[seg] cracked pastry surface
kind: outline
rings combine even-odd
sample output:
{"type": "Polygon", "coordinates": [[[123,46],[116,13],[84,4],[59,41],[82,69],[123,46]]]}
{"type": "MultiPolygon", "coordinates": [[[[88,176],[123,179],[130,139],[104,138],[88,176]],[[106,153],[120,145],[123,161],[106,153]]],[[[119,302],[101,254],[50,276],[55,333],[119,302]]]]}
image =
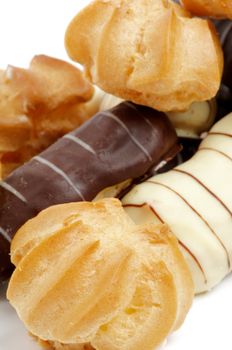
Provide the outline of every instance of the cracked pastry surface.
{"type": "Polygon", "coordinates": [[[174,237],[165,225],[153,226],[155,225],[138,226],[128,217],[117,199],[106,199],[95,203],[83,202],[66,204],[52,207],[42,212],[23,226],[18,233],[18,239],[12,247],[12,257],[17,249],[17,242],[29,228],[32,238],[34,234],[33,229],[42,225],[46,232],[38,237],[28,246],[23,247],[23,258],[18,257],[16,269],[9,284],[8,298],[31,333],[56,349],[70,349],[83,348],[87,345],[100,350],[128,350],[145,348],[151,350],[157,346],[174,330],[180,327],[184,320],[192,302],[193,294],[193,286],[190,273],[174,237]],[[63,208],[66,213],[61,219],[57,214],[63,208]],[[57,218],[45,227],[49,220],[51,214],[57,218]]]}
{"type": "Polygon", "coordinates": [[[66,34],[66,49],[72,59],[84,65],[86,73],[90,80],[104,90],[121,98],[126,99],[164,111],[186,110],[192,102],[208,100],[215,96],[219,88],[223,66],[223,60],[222,51],[215,30],[209,21],[195,18],[191,18],[190,14],[172,1],[152,0],[107,1],[95,0],[78,14],[69,25],[66,34]]]}

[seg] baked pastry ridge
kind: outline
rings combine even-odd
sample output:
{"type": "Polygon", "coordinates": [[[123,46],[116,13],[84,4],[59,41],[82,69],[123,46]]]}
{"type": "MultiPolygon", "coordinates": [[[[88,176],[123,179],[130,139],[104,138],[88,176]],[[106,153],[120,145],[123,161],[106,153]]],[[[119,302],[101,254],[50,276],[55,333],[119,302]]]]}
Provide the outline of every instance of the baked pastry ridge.
{"type": "Polygon", "coordinates": [[[215,96],[219,88],[223,69],[223,57],[221,47],[214,27],[209,21],[197,18],[191,18],[191,14],[172,1],[152,0],[107,1],[95,0],[78,14],[71,22],[66,32],[66,48],[70,57],[84,66],[87,77],[94,83],[107,92],[124,99],[140,104],[149,106],[162,111],[175,111],[186,110],[194,102],[208,100],[215,96]]]}
{"type": "MultiPolygon", "coordinates": [[[[18,256],[16,269],[11,278],[7,294],[9,299],[28,329],[33,335],[50,344],[56,349],[74,347],[74,343],[84,349],[84,345],[88,344],[97,349],[139,349],[143,346],[148,350],[152,350],[162,342],[170,332],[179,327],[183,322],[190,307],[193,296],[193,285],[190,272],[178,247],[177,241],[165,225],[153,226],[155,225],[138,226],[126,215],[119,201],[115,199],[105,199],[97,202],[82,202],[62,205],[67,216],[62,218],[58,227],[55,222],[46,228],[46,233],[24,247],[22,257],[18,256]],[[77,211],[73,215],[74,205],[77,211]]],[[[28,228],[43,226],[46,219],[60,211],[60,206],[54,206],[41,213],[22,227],[18,232],[19,238],[28,228]]],[[[17,234],[16,243],[12,245],[12,258],[17,250],[17,234]]],[[[33,228],[31,234],[33,238],[33,228]]]]}

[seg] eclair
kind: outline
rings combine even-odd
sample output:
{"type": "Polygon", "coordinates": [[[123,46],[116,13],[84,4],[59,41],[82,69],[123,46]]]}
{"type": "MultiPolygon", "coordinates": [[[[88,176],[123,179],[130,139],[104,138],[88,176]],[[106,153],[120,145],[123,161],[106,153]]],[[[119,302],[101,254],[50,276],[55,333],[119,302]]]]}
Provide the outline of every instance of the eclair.
{"type": "Polygon", "coordinates": [[[105,197],[116,197],[134,182],[146,177],[151,170],[160,168],[179,151],[177,136],[174,128],[164,113],[158,112],[147,107],[139,106],[129,102],[125,102],[110,110],[98,113],[79,128],[59,140],[46,150],[21,167],[17,169],[3,181],[0,182],[0,254],[2,259],[1,276],[10,268],[9,253],[9,244],[17,229],[29,219],[33,217],[43,209],[55,204],[87,200],[105,197]]]}
{"type": "Polygon", "coordinates": [[[126,211],[139,224],[147,222],[168,224],[171,230],[176,236],[192,272],[196,293],[208,291],[217,285],[231,271],[232,263],[232,242],[231,238],[232,226],[232,188],[231,184],[232,172],[232,114],[229,114],[214,125],[200,145],[199,149],[191,159],[166,173],[152,177],[143,183],[134,187],[122,200],[126,211]]]}

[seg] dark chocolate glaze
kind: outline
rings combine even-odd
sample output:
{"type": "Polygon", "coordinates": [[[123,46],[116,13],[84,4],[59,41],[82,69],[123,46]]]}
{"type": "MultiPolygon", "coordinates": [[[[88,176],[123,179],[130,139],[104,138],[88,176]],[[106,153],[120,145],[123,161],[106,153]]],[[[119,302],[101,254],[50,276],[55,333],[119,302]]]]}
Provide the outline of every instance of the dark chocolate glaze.
{"type": "MultiPolygon", "coordinates": [[[[175,130],[164,113],[158,112],[150,108],[133,104],[129,102],[124,102],[108,111],[99,113],[77,129],[59,140],[38,156],[16,170],[0,184],[0,229],[8,238],[12,238],[19,227],[42,210],[52,205],[83,200],[90,201],[102,190],[128,179],[135,179],[144,176],[153,166],[157,166],[162,160],[167,159],[178,150],[176,146],[178,141],[175,130]]],[[[3,234],[0,237],[0,278],[4,278],[10,269],[9,244],[3,234]]]]}
{"type": "Polygon", "coordinates": [[[0,282],[6,279],[10,274],[13,270],[13,266],[8,262],[9,260],[10,243],[2,236],[0,234],[0,282]]]}
{"type": "Polygon", "coordinates": [[[222,82],[231,89],[232,89],[232,21],[230,20],[215,20],[214,23],[218,32],[222,46],[224,54],[224,70],[222,82]]]}
{"type": "Polygon", "coordinates": [[[213,20],[214,23],[220,38],[221,43],[224,55],[224,69],[221,86],[216,98],[218,106],[217,116],[216,120],[220,119],[232,111],[232,20],[213,20]]]}
{"type": "Polygon", "coordinates": [[[220,89],[216,97],[217,103],[217,112],[216,121],[220,119],[225,116],[231,112],[232,112],[232,90],[227,86],[223,84],[221,84],[220,89]]]}
{"type": "Polygon", "coordinates": [[[203,139],[197,138],[179,137],[179,150],[178,154],[169,161],[162,167],[156,171],[153,170],[151,174],[148,175],[153,176],[155,176],[154,175],[163,173],[171,170],[177,166],[185,162],[191,158],[197,151],[202,140],[203,139]]]}

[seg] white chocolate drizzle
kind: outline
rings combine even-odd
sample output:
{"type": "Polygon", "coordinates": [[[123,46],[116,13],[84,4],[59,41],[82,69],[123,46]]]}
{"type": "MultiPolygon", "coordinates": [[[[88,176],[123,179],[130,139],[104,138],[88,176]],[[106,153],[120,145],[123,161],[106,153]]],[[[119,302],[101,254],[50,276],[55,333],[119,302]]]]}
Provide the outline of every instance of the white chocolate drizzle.
{"type": "Polygon", "coordinates": [[[211,135],[218,136],[230,137],[231,139],[232,135],[232,134],[223,132],[218,132],[220,131],[216,132],[218,131],[215,132],[211,131],[213,132],[209,132],[208,135],[211,136],[211,135]]]}
{"type": "Polygon", "coordinates": [[[198,183],[201,187],[205,189],[211,197],[215,200],[228,212],[230,216],[232,216],[232,212],[231,211],[225,203],[212,191],[200,180],[194,175],[190,173],[185,170],[180,169],[176,168],[175,168],[170,171],[175,172],[177,172],[181,174],[185,175],[189,177],[194,181],[198,183]]]}
{"type": "Polygon", "coordinates": [[[50,168],[51,169],[56,173],[63,177],[65,180],[74,190],[81,198],[84,202],[85,200],[85,199],[83,195],[80,191],[74,184],[66,174],[66,173],[54,164],[46,159],[45,159],[40,156],[35,156],[34,159],[50,168]]]}
{"type": "Polygon", "coordinates": [[[70,134],[68,134],[63,137],[64,138],[71,140],[82,147],[83,148],[89,152],[95,155],[96,155],[96,153],[94,149],[88,144],[82,140],[78,137],[70,134]]]}
{"type": "Polygon", "coordinates": [[[165,184],[161,183],[157,181],[151,180],[147,180],[147,183],[149,183],[163,187],[174,193],[177,196],[183,201],[184,201],[187,206],[192,210],[194,214],[198,216],[199,218],[206,226],[211,232],[220,245],[221,247],[224,251],[227,262],[227,264],[230,271],[231,266],[231,262],[230,258],[229,253],[224,243],[220,238],[213,228],[211,226],[207,220],[202,216],[198,210],[191,205],[186,198],[171,187],[165,184]]]}
{"type": "Polygon", "coordinates": [[[11,242],[11,238],[8,234],[4,229],[0,227],[0,234],[9,242],[11,242]]]}
{"type": "Polygon", "coordinates": [[[146,156],[151,162],[152,160],[152,158],[148,151],[144,148],[144,147],[132,134],[126,125],[116,116],[113,113],[106,111],[102,112],[101,113],[101,114],[113,119],[115,121],[125,130],[131,139],[136,145],[146,156]]]}
{"type": "Polygon", "coordinates": [[[232,161],[232,158],[227,154],[217,149],[210,147],[203,147],[199,148],[198,152],[201,151],[209,151],[217,153],[226,158],[232,161]]]}
{"type": "Polygon", "coordinates": [[[19,192],[12,186],[7,183],[3,181],[0,182],[0,187],[4,188],[6,190],[12,194],[23,202],[27,203],[27,199],[19,192]]]}
{"type": "Polygon", "coordinates": [[[124,103],[126,104],[126,105],[136,111],[145,121],[147,123],[154,133],[158,132],[157,131],[156,129],[150,121],[151,120],[147,119],[144,115],[142,115],[140,111],[138,111],[136,107],[129,101],[128,101],[124,103]]]}
{"type": "Polygon", "coordinates": [[[154,169],[154,171],[157,171],[163,167],[167,164],[167,161],[166,160],[162,160],[154,169]]]}

